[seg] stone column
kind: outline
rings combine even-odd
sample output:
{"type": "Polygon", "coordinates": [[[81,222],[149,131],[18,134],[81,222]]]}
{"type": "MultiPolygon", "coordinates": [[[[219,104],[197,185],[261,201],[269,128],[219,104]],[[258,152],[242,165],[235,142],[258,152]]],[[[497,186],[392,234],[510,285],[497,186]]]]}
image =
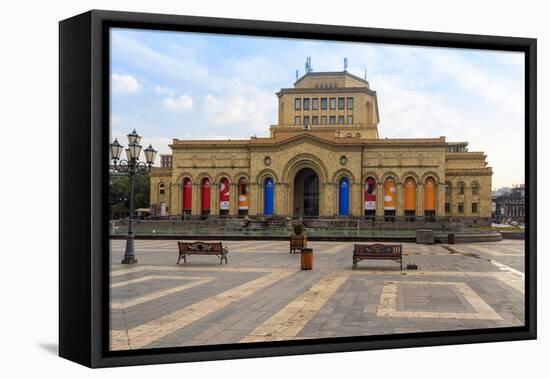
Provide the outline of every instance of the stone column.
{"type": "Polygon", "coordinates": [[[210,193],[211,202],[210,209],[210,215],[213,216],[219,216],[219,184],[217,181],[216,183],[212,182],[211,184],[210,193]]]}
{"type": "Polygon", "coordinates": [[[254,182],[250,182],[249,189],[249,215],[254,216],[258,215],[260,207],[259,205],[260,203],[261,198],[260,191],[261,185],[258,184],[254,182]]]}
{"type": "Polygon", "coordinates": [[[399,183],[396,181],[397,196],[397,200],[396,217],[400,217],[404,216],[404,183],[400,182],[399,183]]]}
{"type": "Polygon", "coordinates": [[[416,204],[417,206],[416,211],[416,215],[419,216],[423,216],[424,214],[424,190],[423,185],[420,181],[417,185],[417,195],[416,204]]]}
{"type": "Polygon", "coordinates": [[[274,186],[274,215],[276,216],[280,216],[284,215],[285,211],[284,207],[285,197],[285,184],[280,182],[276,182],[274,186]]]}
{"type": "Polygon", "coordinates": [[[384,215],[384,191],[383,182],[377,182],[376,201],[376,216],[381,217],[385,216],[384,215]]]}
{"type": "Polygon", "coordinates": [[[192,183],[192,207],[191,211],[192,215],[200,215],[201,213],[200,207],[201,207],[200,201],[201,199],[201,190],[200,192],[201,187],[200,183],[192,183]]]}
{"type": "Polygon", "coordinates": [[[360,217],[363,215],[362,210],[362,187],[361,182],[356,182],[354,181],[352,186],[353,190],[351,192],[351,201],[352,205],[351,214],[356,217],[360,217]]]}
{"type": "Polygon", "coordinates": [[[436,199],[437,201],[436,206],[436,216],[440,217],[444,217],[445,215],[445,184],[444,182],[442,183],[440,182],[436,184],[436,194],[437,198],[436,199]]]}
{"type": "Polygon", "coordinates": [[[230,196],[229,211],[229,215],[232,216],[236,216],[238,213],[238,198],[239,194],[238,192],[239,186],[238,188],[238,183],[231,182],[230,185],[230,196]]]}

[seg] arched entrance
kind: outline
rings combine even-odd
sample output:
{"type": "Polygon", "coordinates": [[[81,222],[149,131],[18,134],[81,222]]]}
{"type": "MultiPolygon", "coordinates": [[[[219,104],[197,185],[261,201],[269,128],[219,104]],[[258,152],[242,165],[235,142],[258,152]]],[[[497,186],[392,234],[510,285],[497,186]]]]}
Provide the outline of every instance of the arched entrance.
{"type": "Polygon", "coordinates": [[[319,177],[313,169],[309,168],[303,168],[298,171],[294,178],[294,216],[311,217],[319,217],[319,177]]]}

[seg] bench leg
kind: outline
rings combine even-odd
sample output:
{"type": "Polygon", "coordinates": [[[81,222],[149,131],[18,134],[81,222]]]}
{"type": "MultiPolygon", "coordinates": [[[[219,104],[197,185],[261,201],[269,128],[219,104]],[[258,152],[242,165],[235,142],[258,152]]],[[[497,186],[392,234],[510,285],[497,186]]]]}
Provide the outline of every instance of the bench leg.
{"type": "Polygon", "coordinates": [[[354,257],[353,259],[352,270],[356,270],[357,268],[357,261],[354,257]]]}
{"type": "Polygon", "coordinates": [[[177,264],[179,264],[181,257],[181,255],[178,256],[177,264]]]}

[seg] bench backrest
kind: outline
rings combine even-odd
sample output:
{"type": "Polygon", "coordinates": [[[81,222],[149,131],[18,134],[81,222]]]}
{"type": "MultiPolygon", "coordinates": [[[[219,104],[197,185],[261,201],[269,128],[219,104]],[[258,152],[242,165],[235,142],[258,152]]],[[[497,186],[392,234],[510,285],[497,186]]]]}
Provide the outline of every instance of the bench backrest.
{"type": "Polygon", "coordinates": [[[402,249],[402,244],[354,244],[354,254],[359,256],[364,255],[401,255],[402,249]]]}
{"type": "Polygon", "coordinates": [[[201,241],[193,242],[182,242],[178,241],[178,244],[180,253],[194,253],[192,252],[201,253],[220,253],[222,250],[222,242],[205,242],[201,241]]]}

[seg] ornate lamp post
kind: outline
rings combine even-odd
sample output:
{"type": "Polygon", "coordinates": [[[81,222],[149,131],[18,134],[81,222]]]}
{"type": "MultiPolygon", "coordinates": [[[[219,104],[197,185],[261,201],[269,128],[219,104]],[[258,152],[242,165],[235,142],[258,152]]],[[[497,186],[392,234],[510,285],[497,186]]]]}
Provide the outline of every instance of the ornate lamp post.
{"type": "Polygon", "coordinates": [[[120,160],[120,156],[124,147],[115,139],[110,145],[111,158],[113,162],[113,169],[118,172],[126,173],[130,176],[131,182],[128,228],[124,258],[121,262],[123,264],[130,264],[137,263],[134,252],[133,216],[134,210],[134,202],[135,178],[137,174],[145,174],[149,173],[154,162],[157,153],[150,144],[144,151],[146,163],[138,160],[142,149],[140,142],[141,138],[134,129],[133,132],[127,135],[128,141],[128,148],[125,149],[126,155],[126,159],[120,160]]]}

